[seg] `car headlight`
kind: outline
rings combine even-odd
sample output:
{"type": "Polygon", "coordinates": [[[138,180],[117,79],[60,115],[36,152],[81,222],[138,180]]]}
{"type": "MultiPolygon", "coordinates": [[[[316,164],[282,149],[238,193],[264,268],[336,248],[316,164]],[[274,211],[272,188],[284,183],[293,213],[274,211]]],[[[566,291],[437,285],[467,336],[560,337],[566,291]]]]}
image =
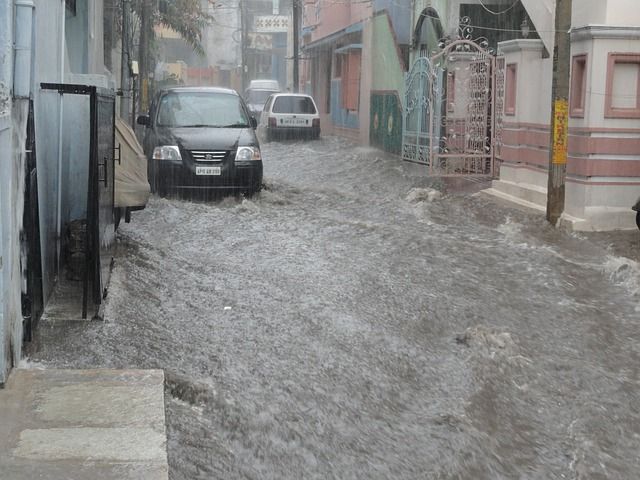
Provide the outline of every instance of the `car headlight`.
{"type": "Polygon", "coordinates": [[[179,148],[178,146],[159,146],[154,149],[152,158],[155,160],[176,161],[180,161],[182,160],[179,148]]]}
{"type": "Polygon", "coordinates": [[[257,147],[250,147],[239,147],[236,153],[235,160],[237,162],[260,161],[261,157],[260,149],[257,147]]]}

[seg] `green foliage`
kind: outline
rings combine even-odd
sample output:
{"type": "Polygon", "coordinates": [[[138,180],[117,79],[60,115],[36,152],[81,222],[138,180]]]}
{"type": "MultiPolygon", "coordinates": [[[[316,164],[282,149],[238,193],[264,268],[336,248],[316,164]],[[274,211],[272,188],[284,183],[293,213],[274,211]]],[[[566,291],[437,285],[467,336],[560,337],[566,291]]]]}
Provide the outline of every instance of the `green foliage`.
{"type": "Polygon", "coordinates": [[[160,0],[157,15],[154,19],[155,23],[170,28],[179,33],[182,38],[200,55],[205,55],[201,42],[202,33],[205,28],[212,23],[214,17],[208,13],[207,8],[211,1],[206,3],[207,7],[203,7],[201,0],[160,0]]]}
{"type": "Polygon", "coordinates": [[[215,6],[214,0],[165,0],[131,0],[131,8],[138,18],[143,18],[143,8],[149,13],[154,25],[161,25],[170,28],[175,31],[200,55],[204,55],[204,50],[201,43],[203,30],[213,22],[214,18],[209,12],[209,6],[215,6]]]}

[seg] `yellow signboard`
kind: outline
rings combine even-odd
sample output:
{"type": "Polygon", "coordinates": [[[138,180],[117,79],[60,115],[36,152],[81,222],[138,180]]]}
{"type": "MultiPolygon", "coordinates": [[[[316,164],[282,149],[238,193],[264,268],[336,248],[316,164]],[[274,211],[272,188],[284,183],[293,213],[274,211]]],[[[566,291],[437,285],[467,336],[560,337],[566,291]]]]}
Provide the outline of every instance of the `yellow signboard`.
{"type": "Polygon", "coordinates": [[[567,100],[556,100],[553,127],[553,142],[552,146],[553,152],[552,163],[558,165],[562,165],[567,163],[568,139],[568,104],[567,100]]]}

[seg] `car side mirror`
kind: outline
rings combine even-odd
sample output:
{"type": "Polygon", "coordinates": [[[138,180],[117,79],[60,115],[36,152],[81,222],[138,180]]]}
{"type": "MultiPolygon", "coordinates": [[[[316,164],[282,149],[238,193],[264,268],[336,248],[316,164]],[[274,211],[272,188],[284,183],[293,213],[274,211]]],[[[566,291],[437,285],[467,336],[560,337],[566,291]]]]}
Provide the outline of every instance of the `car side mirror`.
{"type": "Polygon", "coordinates": [[[140,125],[149,126],[150,124],[150,117],[147,115],[141,115],[137,117],[137,124],[140,125]]]}
{"type": "Polygon", "coordinates": [[[257,119],[256,120],[255,116],[251,116],[250,119],[250,123],[251,127],[255,130],[257,128],[258,124],[257,119]]]}

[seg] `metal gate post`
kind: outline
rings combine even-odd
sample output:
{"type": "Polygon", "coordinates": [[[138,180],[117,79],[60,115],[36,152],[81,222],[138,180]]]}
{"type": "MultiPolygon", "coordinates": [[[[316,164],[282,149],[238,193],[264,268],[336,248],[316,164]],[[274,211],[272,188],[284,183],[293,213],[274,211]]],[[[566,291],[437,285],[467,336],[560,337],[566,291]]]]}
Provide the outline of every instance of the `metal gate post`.
{"type": "Polygon", "coordinates": [[[434,153],[433,152],[433,116],[435,95],[433,94],[434,90],[432,70],[432,65],[430,61],[427,64],[427,74],[429,79],[428,104],[429,121],[428,144],[428,148],[427,152],[429,165],[429,174],[432,175],[433,173],[434,153]]]}
{"type": "MultiPolygon", "coordinates": [[[[422,126],[422,113],[420,110],[418,117],[417,127],[416,134],[416,152],[417,160],[420,160],[420,149],[422,126]]],[[[420,71],[419,74],[419,87],[418,91],[420,95],[419,102],[420,109],[422,109],[424,96],[424,77],[420,71]]]]}
{"type": "Polygon", "coordinates": [[[491,164],[489,168],[491,176],[493,178],[494,164],[496,160],[494,143],[496,131],[496,61],[495,57],[491,57],[491,77],[489,77],[490,84],[489,85],[489,90],[491,93],[491,135],[489,138],[489,142],[491,158],[491,164]]]}

